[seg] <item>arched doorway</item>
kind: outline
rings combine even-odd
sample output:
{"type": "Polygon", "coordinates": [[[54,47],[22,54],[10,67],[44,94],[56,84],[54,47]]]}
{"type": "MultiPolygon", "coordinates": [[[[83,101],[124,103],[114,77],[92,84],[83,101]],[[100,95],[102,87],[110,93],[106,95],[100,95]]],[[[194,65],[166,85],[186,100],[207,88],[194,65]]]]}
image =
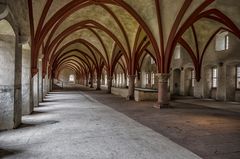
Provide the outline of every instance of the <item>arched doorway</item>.
{"type": "Polygon", "coordinates": [[[194,92],[195,78],[195,73],[194,69],[189,67],[190,68],[186,68],[184,72],[184,95],[187,96],[194,96],[194,92]]]}
{"type": "Polygon", "coordinates": [[[173,87],[172,85],[173,89],[172,94],[175,95],[180,95],[180,88],[181,74],[181,70],[180,69],[177,69],[173,70],[172,78],[173,82],[173,87]]]}

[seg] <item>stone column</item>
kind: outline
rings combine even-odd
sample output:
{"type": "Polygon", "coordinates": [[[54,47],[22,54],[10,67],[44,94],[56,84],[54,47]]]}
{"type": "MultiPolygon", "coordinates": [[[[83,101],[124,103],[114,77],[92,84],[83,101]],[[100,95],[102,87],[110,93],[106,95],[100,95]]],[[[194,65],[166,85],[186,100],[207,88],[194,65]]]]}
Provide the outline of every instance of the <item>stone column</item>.
{"type": "Polygon", "coordinates": [[[128,78],[129,78],[129,82],[128,93],[127,100],[134,100],[134,96],[135,86],[135,81],[136,75],[129,75],[128,78]]]}
{"type": "MultiPolygon", "coordinates": [[[[47,93],[51,92],[50,91],[50,79],[48,77],[47,82],[47,93]]],[[[47,76],[48,76],[48,75],[47,74],[47,76]]]]}
{"type": "MultiPolygon", "coordinates": [[[[45,97],[49,91],[48,91],[48,87],[49,87],[48,69],[46,70],[46,73],[44,78],[44,82],[43,83],[44,84],[44,87],[43,87],[44,89],[43,89],[43,96],[45,97]]],[[[48,68],[48,67],[47,67],[48,68]]]]}
{"type": "Polygon", "coordinates": [[[102,80],[101,85],[105,85],[105,74],[102,74],[101,76],[102,80]]]}
{"type": "Polygon", "coordinates": [[[38,107],[39,101],[39,94],[38,96],[39,91],[39,87],[37,86],[39,86],[38,81],[38,73],[35,75],[34,76],[32,79],[33,94],[33,101],[34,107],[38,107]]]}
{"type": "Polygon", "coordinates": [[[42,59],[39,59],[38,64],[39,73],[38,71],[39,79],[38,77],[39,82],[38,80],[39,86],[39,102],[42,102],[43,98],[43,84],[42,69],[42,59]]]}
{"type": "Polygon", "coordinates": [[[49,83],[48,92],[52,91],[53,89],[53,79],[50,77],[48,81],[49,83]]]}
{"type": "Polygon", "coordinates": [[[101,75],[97,75],[97,86],[96,90],[101,90],[101,75]]]}
{"type": "Polygon", "coordinates": [[[47,94],[47,84],[48,78],[47,80],[47,75],[46,75],[43,80],[43,99],[47,94]]]}
{"type": "Polygon", "coordinates": [[[111,93],[112,81],[113,77],[108,77],[107,81],[108,83],[108,88],[107,93],[111,94],[109,93],[111,93]]]}
{"type": "Polygon", "coordinates": [[[89,83],[88,77],[86,77],[85,82],[85,86],[88,87],[88,83],[89,83]]]}
{"type": "Polygon", "coordinates": [[[31,114],[33,110],[32,93],[31,69],[31,51],[27,49],[23,49],[22,63],[22,114],[25,115],[31,114]]]}
{"type": "Polygon", "coordinates": [[[22,102],[21,83],[22,61],[22,48],[20,44],[19,46],[18,36],[10,35],[4,36],[6,35],[0,35],[0,78],[0,130],[3,130],[15,128],[20,125],[21,121],[22,113],[22,102]]]}
{"type": "MultiPolygon", "coordinates": [[[[14,120],[13,118],[14,124],[14,128],[18,127],[21,123],[22,119],[22,93],[21,88],[22,80],[21,76],[22,70],[22,45],[20,39],[20,37],[18,37],[16,41],[15,50],[15,70],[14,75],[15,73],[14,81],[15,85],[14,83],[14,120]]],[[[8,75],[8,74],[9,73],[5,74],[8,75]]]]}
{"type": "Polygon", "coordinates": [[[162,108],[167,107],[169,106],[169,102],[168,87],[168,82],[169,74],[163,74],[159,73],[161,74],[157,74],[158,80],[158,100],[154,107],[156,108],[160,108],[158,109],[162,108]]]}
{"type": "Polygon", "coordinates": [[[90,79],[90,88],[94,88],[93,85],[93,76],[91,76],[90,79]]]}

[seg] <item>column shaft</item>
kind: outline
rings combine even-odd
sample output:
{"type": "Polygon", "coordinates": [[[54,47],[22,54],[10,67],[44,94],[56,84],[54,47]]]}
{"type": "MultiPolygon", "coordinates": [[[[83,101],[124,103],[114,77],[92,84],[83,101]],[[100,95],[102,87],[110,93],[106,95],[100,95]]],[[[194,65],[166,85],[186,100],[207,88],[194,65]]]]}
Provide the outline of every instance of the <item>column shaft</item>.
{"type": "Polygon", "coordinates": [[[168,87],[168,82],[169,74],[157,74],[158,78],[158,101],[154,107],[157,108],[161,108],[168,107],[169,105],[168,87]]]}
{"type": "Polygon", "coordinates": [[[135,84],[135,80],[136,76],[134,75],[130,75],[128,76],[129,78],[129,82],[128,93],[127,100],[133,100],[134,98],[135,84]]]}

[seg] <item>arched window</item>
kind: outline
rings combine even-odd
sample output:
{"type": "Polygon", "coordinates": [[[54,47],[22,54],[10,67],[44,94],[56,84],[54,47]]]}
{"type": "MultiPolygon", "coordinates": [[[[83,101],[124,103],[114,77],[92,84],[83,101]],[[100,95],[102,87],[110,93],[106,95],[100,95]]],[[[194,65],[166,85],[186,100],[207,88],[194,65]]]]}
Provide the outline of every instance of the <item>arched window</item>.
{"type": "Polygon", "coordinates": [[[151,74],[151,85],[154,85],[155,83],[155,75],[153,71],[151,74]]]}
{"type": "Polygon", "coordinates": [[[105,75],[105,84],[106,86],[108,81],[107,74],[105,74],[105,75]]]}
{"type": "Polygon", "coordinates": [[[179,45],[177,45],[174,52],[174,59],[180,59],[181,57],[181,46],[179,45]]]}
{"type": "Polygon", "coordinates": [[[240,66],[239,64],[236,68],[236,89],[240,89],[240,66]]]}
{"type": "Polygon", "coordinates": [[[216,67],[213,67],[212,70],[212,88],[217,88],[218,84],[218,72],[216,67]]]}
{"type": "Polygon", "coordinates": [[[151,64],[155,64],[155,62],[153,58],[151,56],[151,64]]]}
{"type": "Polygon", "coordinates": [[[195,85],[195,70],[191,70],[191,86],[194,87],[195,85]]]}
{"type": "Polygon", "coordinates": [[[69,82],[74,82],[75,80],[74,75],[70,75],[69,78],[69,82]]]}
{"type": "Polygon", "coordinates": [[[122,73],[120,73],[119,76],[120,79],[119,80],[120,87],[122,84],[122,73]]]}
{"type": "Polygon", "coordinates": [[[146,73],[146,84],[149,84],[149,73],[146,73]]]}
{"type": "Polygon", "coordinates": [[[229,48],[229,36],[227,31],[219,33],[216,35],[215,47],[216,52],[217,51],[221,51],[228,50],[229,48]]]}
{"type": "Polygon", "coordinates": [[[116,86],[120,85],[119,84],[119,74],[117,74],[116,77],[116,86]]]}

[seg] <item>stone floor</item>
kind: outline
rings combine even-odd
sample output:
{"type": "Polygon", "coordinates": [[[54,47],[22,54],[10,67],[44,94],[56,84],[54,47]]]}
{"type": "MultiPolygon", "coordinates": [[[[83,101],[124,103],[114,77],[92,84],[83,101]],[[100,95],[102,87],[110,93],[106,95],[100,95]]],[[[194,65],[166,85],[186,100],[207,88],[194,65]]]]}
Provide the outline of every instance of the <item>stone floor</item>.
{"type": "Polygon", "coordinates": [[[239,159],[240,153],[240,112],[239,114],[240,105],[235,105],[233,110],[233,103],[222,103],[210,101],[200,102],[195,102],[198,100],[195,100],[194,104],[188,103],[184,99],[183,103],[179,100],[171,103],[172,108],[158,110],[152,107],[155,102],[143,102],[127,101],[123,98],[109,94],[107,95],[102,91],[98,92],[85,90],[85,93],[102,103],[124,114],[138,122],[167,137],[173,141],[197,154],[205,159],[239,159]],[[225,106],[227,108],[221,108],[225,106]],[[215,109],[220,108],[222,109],[215,109]]]}
{"type": "Polygon", "coordinates": [[[190,99],[192,98],[186,99],[181,99],[181,96],[180,99],[176,99],[175,102],[178,102],[186,104],[192,104],[196,105],[205,106],[212,108],[221,109],[229,111],[236,112],[240,113],[240,102],[228,102],[216,101],[212,99],[196,99],[194,98],[190,99]]]}
{"type": "MultiPolygon", "coordinates": [[[[44,103],[41,103],[32,115],[24,116],[22,126],[18,129],[0,132],[0,158],[13,159],[92,159],[198,159],[199,157],[185,148],[173,142],[159,133],[148,127],[149,123],[155,123],[154,127],[161,127],[161,130],[169,124],[170,128],[166,128],[170,133],[178,130],[180,119],[173,115],[175,112],[171,110],[160,111],[152,108],[146,103],[126,102],[124,99],[94,91],[68,91],[66,92],[53,92],[48,95],[44,103]],[[160,116],[166,121],[170,121],[165,123],[158,120],[153,121],[160,116]],[[153,117],[148,117],[150,112],[152,112],[153,117]],[[141,121],[133,120],[134,119],[142,119],[141,121]]],[[[232,118],[229,118],[230,126],[228,127],[233,127],[232,118]]],[[[192,116],[189,120],[190,124],[192,120],[196,122],[197,120],[192,116]]],[[[203,133],[199,127],[195,133],[203,133]]],[[[187,142],[192,143],[190,137],[187,142]]],[[[183,116],[183,120],[186,120],[186,116],[183,116]]],[[[205,124],[199,121],[199,125],[205,124]]],[[[240,118],[235,118],[236,122],[240,118]]]]}

